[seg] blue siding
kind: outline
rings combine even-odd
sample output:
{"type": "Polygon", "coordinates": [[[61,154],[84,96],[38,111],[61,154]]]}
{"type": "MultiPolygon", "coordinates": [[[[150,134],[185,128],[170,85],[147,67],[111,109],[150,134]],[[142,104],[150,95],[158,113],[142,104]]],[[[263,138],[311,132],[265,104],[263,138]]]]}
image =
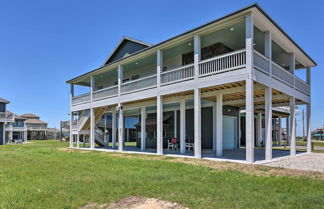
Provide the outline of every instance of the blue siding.
{"type": "Polygon", "coordinates": [[[126,40],[124,41],[123,41],[110,58],[105,64],[107,64],[111,62],[115,61],[124,57],[128,55],[132,54],[145,48],[147,48],[147,46],[131,41],[126,40]]]}

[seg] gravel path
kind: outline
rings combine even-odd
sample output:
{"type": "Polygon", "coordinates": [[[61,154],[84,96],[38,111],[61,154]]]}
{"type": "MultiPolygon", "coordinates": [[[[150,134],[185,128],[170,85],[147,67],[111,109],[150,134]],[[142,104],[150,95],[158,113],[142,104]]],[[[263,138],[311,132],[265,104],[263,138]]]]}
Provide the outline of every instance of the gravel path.
{"type": "Polygon", "coordinates": [[[313,154],[309,154],[298,156],[292,157],[268,163],[263,164],[269,166],[276,167],[280,167],[294,169],[300,170],[313,171],[324,172],[324,154],[318,153],[311,153],[313,154]]]}

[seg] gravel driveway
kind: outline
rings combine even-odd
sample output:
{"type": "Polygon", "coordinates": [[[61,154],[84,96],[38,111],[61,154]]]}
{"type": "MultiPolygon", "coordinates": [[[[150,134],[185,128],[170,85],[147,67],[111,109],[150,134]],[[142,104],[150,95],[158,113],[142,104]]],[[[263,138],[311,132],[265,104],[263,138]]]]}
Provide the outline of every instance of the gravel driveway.
{"type": "Polygon", "coordinates": [[[294,169],[300,170],[313,171],[324,172],[324,154],[318,153],[312,153],[310,154],[306,154],[298,156],[292,157],[268,163],[263,164],[263,165],[275,167],[280,167],[294,169]]]}

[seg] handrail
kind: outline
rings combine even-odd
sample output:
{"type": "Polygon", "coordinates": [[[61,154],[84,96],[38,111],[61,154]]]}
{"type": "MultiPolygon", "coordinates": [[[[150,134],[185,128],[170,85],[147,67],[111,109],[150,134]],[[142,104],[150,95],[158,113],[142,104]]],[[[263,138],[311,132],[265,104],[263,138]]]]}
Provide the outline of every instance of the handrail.
{"type": "Polygon", "coordinates": [[[77,96],[74,96],[73,99],[81,98],[82,97],[90,95],[90,91],[89,93],[85,93],[77,96]]]}
{"type": "Polygon", "coordinates": [[[261,53],[256,50],[253,51],[260,56],[268,61],[270,61],[270,59],[261,53]]]}
{"type": "Polygon", "coordinates": [[[294,76],[294,75],[285,69],[283,68],[279,65],[273,61],[272,60],[272,64],[279,68],[287,74],[293,76],[294,76]]]}
{"type": "Polygon", "coordinates": [[[112,85],[114,86],[105,87],[105,88],[93,91],[93,93],[97,93],[102,91],[112,89],[118,87],[118,85],[112,85]]]}
{"type": "Polygon", "coordinates": [[[136,82],[141,81],[146,79],[151,78],[155,76],[157,76],[157,74],[155,74],[153,75],[148,76],[138,79],[137,79],[127,82],[122,83],[121,85],[124,85],[136,82]]]}
{"type": "Polygon", "coordinates": [[[295,74],[295,79],[299,80],[299,81],[304,83],[306,85],[310,87],[310,85],[306,82],[300,78],[296,75],[295,74]]]}
{"type": "Polygon", "coordinates": [[[218,59],[232,55],[242,52],[243,52],[247,49],[244,48],[244,49],[237,50],[235,51],[220,55],[221,56],[217,56],[210,58],[204,60],[199,62],[199,64],[202,64],[213,60],[218,59]]]}
{"type": "Polygon", "coordinates": [[[193,64],[187,64],[189,65],[182,66],[178,68],[176,68],[162,72],[159,74],[161,75],[173,72],[179,70],[189,67],[191,67],[195,65],[193,64]]]}

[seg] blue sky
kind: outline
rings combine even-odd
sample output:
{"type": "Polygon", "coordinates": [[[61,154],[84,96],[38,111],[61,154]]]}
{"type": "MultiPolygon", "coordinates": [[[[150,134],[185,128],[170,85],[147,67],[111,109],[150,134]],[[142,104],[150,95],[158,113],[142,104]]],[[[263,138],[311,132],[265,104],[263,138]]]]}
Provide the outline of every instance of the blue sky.
{"type": "MultiPolygon", "coordinates": [[[[35,113],[52,126],[59,127],[59,121],[68,119],[69,105],[69,87],[65,81],[100,66],[123,35],[133,37],[154,44],[246,6],[255,2],[246,0],[206,1],[177,0],[151,1],[117,1],[95,0],[91,1],[69,0],[46,1],[42,0],[19,1],[15,0],[0,0],[0,96],[11,101],[9,109],[17,114],[30,113],[35,113]]],[[[266,1],[257,1],[262,8],[317,62],[319,67],[313,68],[312,75],[313,128],[320,126],[324,123],[324,105],[321,97],[323,88],[321,84],[324,72],[321,68],[324,61],[323,55],[324,45],[323,37],[324,31],[323,23],[324,17],[324,1],[287,1],[266,1]]]]}

